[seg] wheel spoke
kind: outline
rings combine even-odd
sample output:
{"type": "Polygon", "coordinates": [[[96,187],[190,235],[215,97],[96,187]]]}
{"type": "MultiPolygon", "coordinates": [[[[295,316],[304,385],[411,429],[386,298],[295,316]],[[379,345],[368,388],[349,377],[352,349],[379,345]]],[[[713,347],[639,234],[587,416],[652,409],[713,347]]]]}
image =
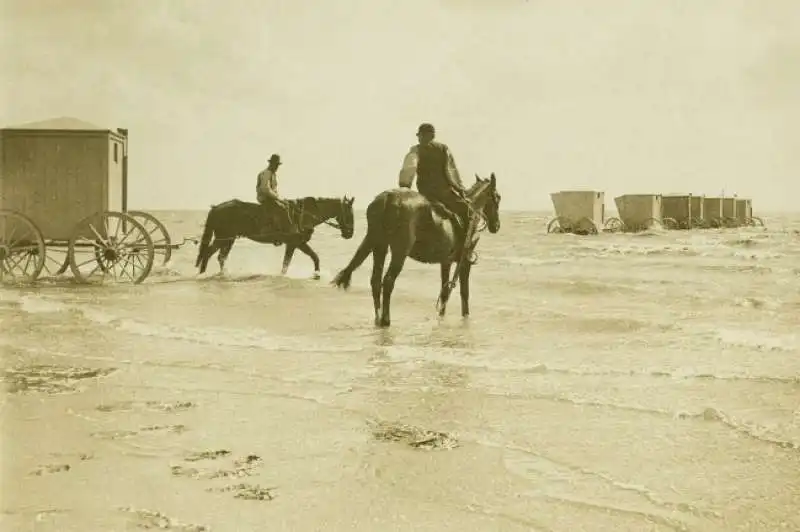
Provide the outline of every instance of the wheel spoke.
{"type": "Polygon", "coordinates": [[[45,244],[40,231],[33,221],[20,213],[8,210],[0,210],[0,277],[4,280],[8,278],[15,282],[27,282],[34,281],[40,274],[44,266],[46,254],[45,244]]]}
{"type": "Polygon", "coordinates": [[[163,257],[161,264],[167,264],[171,258],[172,253],[171,240],[170,236],[166,228],[159,220],[149,213],[141,211],[129,211],[127,214],[132,217],[146,228],[147,235],[151,237],[154,247],[157,248],[158,255],[163,257]]]}
{"type": "Polygon", "coordinates": [[[104,239],[94,228],[92,224],[96,217],[90,217],[79,223],[70,242],[70,266],[75,276],[81,281],[93,281],[92,276],[100,272],[96,277],[107,278],[116,282],[130,282],[135,284],[143,281],[149,273],[153,263],[154,251],[152,240],[146,229],[138,221],[126,214],[114,212],[106,212],[101,214],[108,238],[104,239]],[[78,257],[78,252],[84,241],[81,236],[87,226],[98,239],[87,246],[88,257],[78,257]],[[134,258],[144,254],[145,262],[140,272],[128,268],[134,258]]]}
{"type": "Polygon", "coordinates": [[[10,234],[3,239],[3,243],[4,243],[8,242],[7,247],[12,248],[12,244],[13,240],[12,241],[13,236],[17,229],[16,225],[13,225],[10,234]]]}
{"type": "Polygon", "coordinates": [[[100,234],[95,228],[93,224],[89,224],[89,229],[93,232],[96,237],[97,240],[104,244],[108,244],[107,243],[106,239],[102,236],[100,234]]]}
{"type": "Polygon", "coordinates": [[[128,278],[133,282],[135,282],[135,276],[130,273],[128,273],[127,266],[131,264],[134,274],[135,272],[135,265],[128,256],[125,259],[125,266],[123,266],[123,272],[127,274],[128,278]]]}

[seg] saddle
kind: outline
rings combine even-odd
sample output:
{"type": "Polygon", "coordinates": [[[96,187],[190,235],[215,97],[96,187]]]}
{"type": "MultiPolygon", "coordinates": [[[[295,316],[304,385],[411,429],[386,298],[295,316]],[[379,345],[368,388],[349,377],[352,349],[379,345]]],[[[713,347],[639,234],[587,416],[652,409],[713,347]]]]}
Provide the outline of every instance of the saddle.
{"type": "Polygon", "coordinates": [[[291,240],[300,239],[304,234],[297,225],[302,214],[299,200],[283,200],[286,208],[276,205],[271,202],[261,204],[261,217],[260,224],[264,227],[269,228],[268,232],[273,233],[269,239],[276,247],[284,244],[291,240]]]}

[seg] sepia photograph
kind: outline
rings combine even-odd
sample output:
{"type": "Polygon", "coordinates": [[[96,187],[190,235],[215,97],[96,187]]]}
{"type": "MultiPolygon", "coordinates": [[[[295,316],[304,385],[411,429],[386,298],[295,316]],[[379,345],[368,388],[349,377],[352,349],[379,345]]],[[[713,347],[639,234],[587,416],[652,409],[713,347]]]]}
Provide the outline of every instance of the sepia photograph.
{"type": "Polygon", "coordinates": [[[350,532],[675,532],[800,532],[800,1],[764,0],[0,0],[0,529],[9,532],[350,532]]]}

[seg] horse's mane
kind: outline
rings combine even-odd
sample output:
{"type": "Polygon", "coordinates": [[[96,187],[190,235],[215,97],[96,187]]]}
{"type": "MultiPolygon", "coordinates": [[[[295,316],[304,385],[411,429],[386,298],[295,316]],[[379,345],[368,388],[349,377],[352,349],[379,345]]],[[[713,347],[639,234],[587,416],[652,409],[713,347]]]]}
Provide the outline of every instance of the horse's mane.
{"type": "Polygon", "coordinates": [[[296,204],[303,204],[307,206],[311,205],[312,206],[322,202],[326,202],[341,201],[341,198],[335,197],[306,196],[302,197],[299,197],[288,200],[289,201],[296,204]]]}
{"type": "Polygon", "coordinates": [[[467,189],[467,194],[470,195],[478,190],[483,186],[487,186],[491,183],[489,179],[483,179],[479,178],[471,184],[467,189]]]}

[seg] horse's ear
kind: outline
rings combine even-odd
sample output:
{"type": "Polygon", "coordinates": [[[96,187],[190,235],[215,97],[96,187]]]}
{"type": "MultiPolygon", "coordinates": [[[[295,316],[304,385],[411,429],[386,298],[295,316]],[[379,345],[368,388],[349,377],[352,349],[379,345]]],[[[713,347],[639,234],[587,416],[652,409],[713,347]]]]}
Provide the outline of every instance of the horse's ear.
{"type": "Polygon", "coordinates": [[[348,204],[352,206],[355,200],[355,198],[353,197],[346,200],[348,204]]]}
{"type": "Polygon", "coordinates": [[[475,175],[476,183],[479,183],[481,180],[478,174],[476,172],[475,175]]]}

